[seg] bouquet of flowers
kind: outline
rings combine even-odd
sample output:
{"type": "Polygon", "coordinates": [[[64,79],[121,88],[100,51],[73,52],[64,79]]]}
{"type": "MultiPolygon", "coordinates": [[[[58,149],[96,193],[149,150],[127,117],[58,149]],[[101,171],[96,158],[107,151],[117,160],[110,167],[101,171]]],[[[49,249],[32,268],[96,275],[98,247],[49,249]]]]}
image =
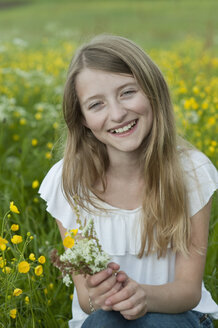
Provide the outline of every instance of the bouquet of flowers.
{"type": "Polygon", "coordinates": [[[79,223],[79,229],[68,230],[65,235],[65,239],[63,241],[63,245],[67,248],[62,255],[58,255],[58,252],[55,248],[51,253],[51,260],[54,266],[61,270],[63,281],[67,287],[72,283],[72,274],[77,274],[92,275],[106,268],[108,263],[110,260],[110,256],[103,251],[95,232],[93,218],[89,219],[87,223],[85,222],[84,226],[82,226],[77,207],[75,207],[76,212],[77,216],[77,223],[79,223]]]}

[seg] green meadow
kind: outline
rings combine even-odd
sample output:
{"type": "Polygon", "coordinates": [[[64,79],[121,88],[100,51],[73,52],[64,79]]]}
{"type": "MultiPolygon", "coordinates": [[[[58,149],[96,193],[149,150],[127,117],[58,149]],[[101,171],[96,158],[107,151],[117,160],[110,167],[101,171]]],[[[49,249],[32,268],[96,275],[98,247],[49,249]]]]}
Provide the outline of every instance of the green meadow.
{"type": "MultiPolygon", "coordinates": [[[[71,301],[73,297],[73,287],[64,286],[57,269],[52,266],[49,255],[53,248],[64,251],[55,221],[46,211],[46,206],[38,194],[39,185],[50,167],[62,157],[65,137],[65,129],[61,111],[63,88],[70,59],[78,46],[97,34],[104,33],[118,34],[132,39],[143,47],[160,67],[169,84],[175,109],[178,133],[207,155],[216,166],[218,165],[217,143],[218,99],[218,60],[217,56],[218,40],[217,1],[159,0],[148,1],[144,0],[90,1],[62,0],[0,1],[0,233],[0,327],[7,327],[67,328],[67,322],[71,317],[71,301]]],[[[218,205],[216,193],[213,202],[207,259],[204,280],[214,299],[218,303],[218,274],[217,270],[218,256],[218,205]]]]}

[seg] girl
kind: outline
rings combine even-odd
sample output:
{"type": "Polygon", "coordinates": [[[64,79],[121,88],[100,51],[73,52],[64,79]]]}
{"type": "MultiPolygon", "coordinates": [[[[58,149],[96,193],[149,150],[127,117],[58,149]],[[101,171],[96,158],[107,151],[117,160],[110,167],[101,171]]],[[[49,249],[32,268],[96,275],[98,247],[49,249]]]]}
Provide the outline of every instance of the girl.
{"type": "Polygon", "coordinates": [[[78,50],[70,66],[69,73],[65,88],[63,106],[64,116],[68,129],[68,134],[64,158],[53,166],[45,178],[40,189],[41,197],[46,200],[48,210],[56,220],[63,239],[66,229],[77,229],[76,216],[73,210],[73,198],[76,194],[81,218],[93,217],[96,231],[102,247],[113,259],[106,269],[92,276],[77,275],[73,276],[75,287],[73,305],[73,318],[69,323],[69,327],[77,328],[144,327],[212,327],[211,317],[218,318],[218,307],[202,283],[206,254],[211,203],[211,198],[217,187],[217,171],[206,156],[200,152],[189,147],[176,137],[172,104],[166,83],[160,71],[150,58],[134,43],[124,38],[115,36],[99,36],[78,50]]]}

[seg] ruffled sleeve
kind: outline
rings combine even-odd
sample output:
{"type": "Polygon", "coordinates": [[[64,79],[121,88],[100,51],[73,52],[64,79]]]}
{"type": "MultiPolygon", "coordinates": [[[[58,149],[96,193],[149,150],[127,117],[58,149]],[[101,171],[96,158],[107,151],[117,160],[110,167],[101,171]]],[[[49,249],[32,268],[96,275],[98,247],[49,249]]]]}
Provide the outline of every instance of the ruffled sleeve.
{"type": "Polygon", "coordinates": [[[216,169],[209,159],[202,153],[196,150],[190,150],[187,154],[183,155],[182,160],[182,164],[184,169],[186,185],[188,196],[188,200],[189,210],[190,216],[192,216],[202,209],[206,205],[213,194],[217,190],[218,186],[218,174],[216,169]]]}
{"type": "Polygon", "coordinates": [[[40,197],[46,201],[47,206],[47,210],[54,218],[59,220],[62,224],[64,228],[69,229],[73,229],[77,228],[76,217],[72,209],[66,199],[63,192],[62,185],[62,175],[63,159],[54,165],[47,174],[44,179],[40,187],[39,191],[40,197]]]}

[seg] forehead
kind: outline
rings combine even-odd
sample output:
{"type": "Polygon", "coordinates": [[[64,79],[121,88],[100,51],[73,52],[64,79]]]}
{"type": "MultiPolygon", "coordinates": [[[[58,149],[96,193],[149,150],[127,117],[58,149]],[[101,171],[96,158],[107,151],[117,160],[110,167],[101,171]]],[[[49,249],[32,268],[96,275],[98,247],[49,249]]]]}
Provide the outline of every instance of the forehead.
{"type": "Polygon", "coordinates": [[[79,98],[84,96],[85,94],[87,97],[91,95],[90,94],[103,91],[119,88],[121,86],[130,83],[136,83],[135,79],[132,75],[120,73],[116,73],[110,72],[94,69],[85,68],[77,75],[76,80],[76,90],[79,97],[79,98]]]}

